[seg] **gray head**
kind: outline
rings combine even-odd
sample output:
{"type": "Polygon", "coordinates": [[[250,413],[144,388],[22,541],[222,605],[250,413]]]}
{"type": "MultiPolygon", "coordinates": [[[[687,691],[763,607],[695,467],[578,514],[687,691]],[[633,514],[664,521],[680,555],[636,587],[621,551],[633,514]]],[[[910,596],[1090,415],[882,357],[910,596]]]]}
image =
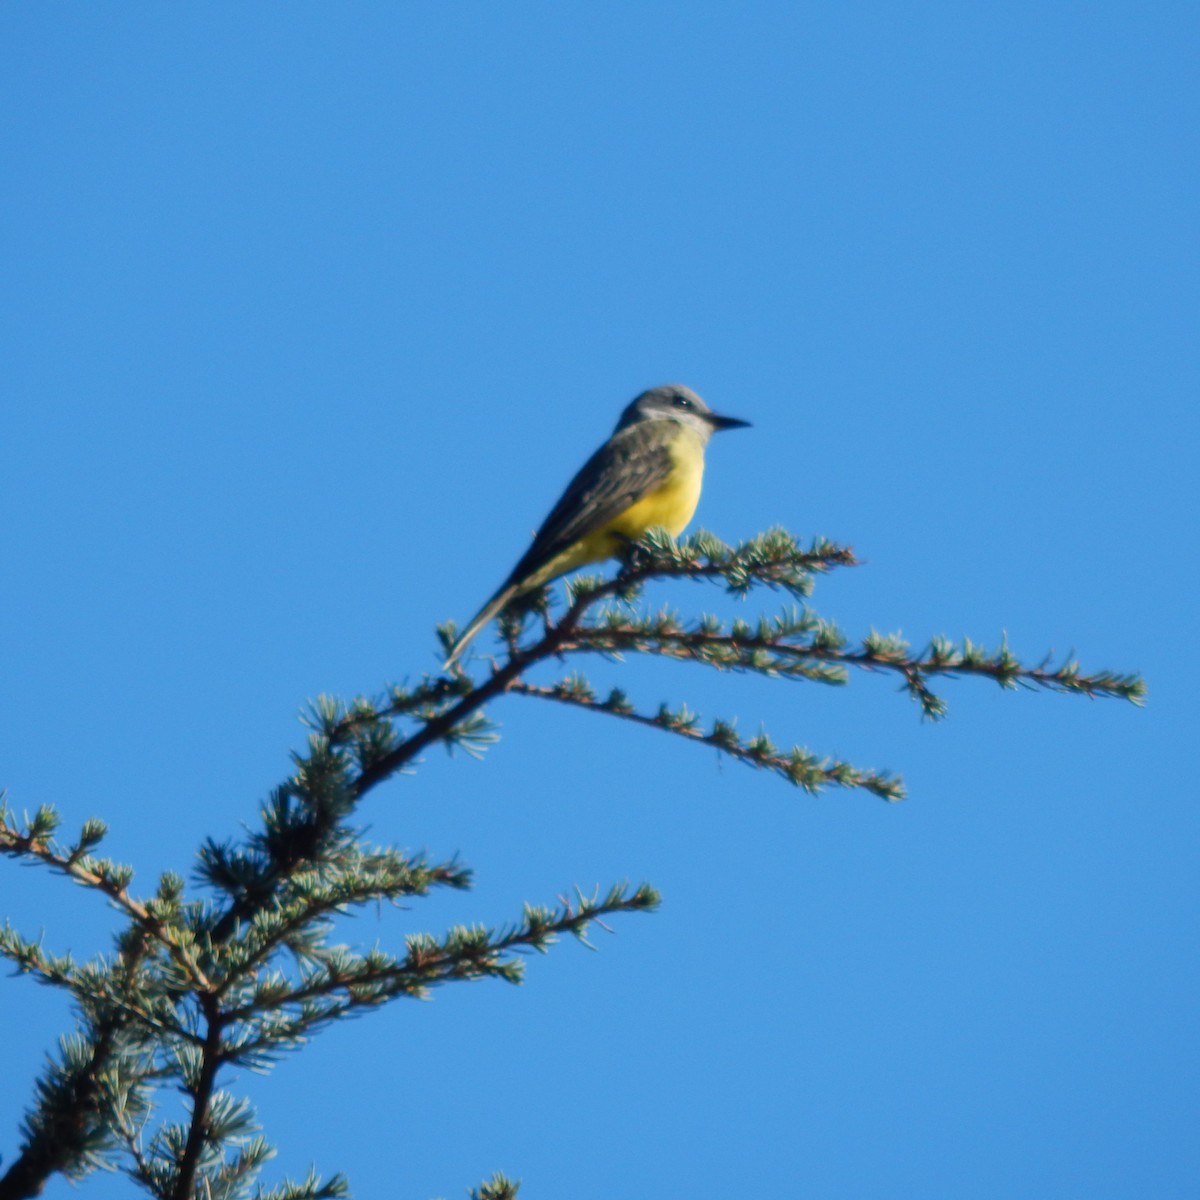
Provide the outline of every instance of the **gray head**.
{"type": "Polygon", "coordinates": [[[696,393],[683,385],[669,384],[647,390],[632,401],[624,411],[616,427],[617,432],[639,422],[654,420],[671,420],[692,428],[707,442],[712,433],[721,430],[748,426],[749,422],[715,414],[696,393]]]}

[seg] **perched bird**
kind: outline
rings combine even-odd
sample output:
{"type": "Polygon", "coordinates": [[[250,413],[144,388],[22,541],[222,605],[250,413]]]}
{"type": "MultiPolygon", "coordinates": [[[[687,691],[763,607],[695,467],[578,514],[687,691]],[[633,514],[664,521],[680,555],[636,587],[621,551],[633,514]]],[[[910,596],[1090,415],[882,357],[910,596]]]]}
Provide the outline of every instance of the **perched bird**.
{"type": "Polygon", "coordinates": [[[747,426],[750,422],[714,414],[694,391],[680,385],[665,385],[643,392],[626,407],[613,433],[576,475],[537,532],[532,543],[503,584],[466,627],[451,651],[445,667],[453,666],[471,639],[515,598],[581,566],[618,555],[626,545],[657,526],[677,537],[693,517],[701,492],[705,448],[713,432],[747,426]]]}

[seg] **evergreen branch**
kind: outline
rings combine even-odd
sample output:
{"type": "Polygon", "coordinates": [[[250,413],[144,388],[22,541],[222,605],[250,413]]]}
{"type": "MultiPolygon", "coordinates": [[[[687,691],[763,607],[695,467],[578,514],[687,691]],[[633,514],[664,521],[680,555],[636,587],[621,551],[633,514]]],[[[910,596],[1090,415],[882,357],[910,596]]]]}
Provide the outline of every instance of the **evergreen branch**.
{"type": "Polygon", "coordinates": [[[114,1055],[115,1023],[96,1031],[96,1037],[84,1054],[82,1044],[64,1042],[64,1065],[53,1067],[47,1077],[37,1081],[38,1107],[24,1122],[21,1152],[0,1179],[0,1200],[23,1200],[40,1195],[49,1177],[59,1173],[78,1178],[89,1169],[91,1158],[104,1142],[103,1134],[97,1132],[99,1114],[102,1108],[102,1076],[114,1055]]]}
{"type": "Polygon", "coordinates": [[[348,1180],[343,1176],[335,1173],[328,1181],[323,1181],[311,1168],[306,1178],[299,1183],[288,1180],[265,1191],[261,1189],[256,1191],[254,1200],[340,1200],[350,1195],[348,1180]]]}
{"type": "Polygon", "coordinates": [[[653,715],[636,712],[622,691],[614,690],[605,700],[599,700],[581,676],[575,675],[548,687],[516,680],[508,689],[511,693],[555,701],[595,712],[604,713],[647,727],[663,730],[689,740],[710,746],[748,766],[769,769],[814,795],[829,785],[864,789],[889,801],[904,799],[903,783],[888,773],[861,770],[844,761],[818,757],[798,746],[782,754],[763,732],[749,739],[740,739],[731,723],[717,720],[706,733],[700,726],[699,718],[684,706],[674,712],[664,705],[653,715]]]}
{"type": "MultiPolygon", "coordinates": [[[[144,989],[134,987],[128,979],[122,979],[123,973],[101,958],[79,966],[69,955],[53,957],[46,954],[39,943],[23,938],[7,922],[0,929],[0,957],[8,958],[20,973],[30,974],[41,984],[65,989],[76,999],[97,1008],[102,1007],[126,1020],[136,1022],[150,1031],[167,1038],[192,1039],[194,1035],[166,1016],[168,1006],[157,1005],[163,1015],[155,1015],[144,989]]],[[[145,930],[136,925],[131,928],[139,936],[145,937],[145,930]]]]}
{"type": "Polygon", "coordinates": [[[559,636],[557,631],[552,631],[533,647],[516,655],[504,666],[493,672],[491,677],[462,696],[457,702],[426,719],[418,730],[360,773],[353,786],[355,797],[359,798],[403,768],[431,744],[451,738],[456,728],[469,719],[489,701],[503,694],[509,683],[536,662],[555,653],[558,645],[566,636],[566,630],[559,636]]]}
{"type": "Polygon", "coordinates": [[[263,829],[252,836],[246,851],[208,841],[201,850],[201,878],[233,896],[229,907],[211,927],[208,935],[214,946],[228,942],[242,921],[277,902],[279,890],[287,880],[319,863],[346,854],[356,845],[356,833],[346,824],[357,802],[352,789],[354,772],[345,752],[331,747],[328,738],[313,733],[307,757],[295,756],[296,770],[291,778],[275,790],[262,810],[263,829]]]}
{"type": "MultiPolygon", "coordinates": [[[[23,831],[11,822],[11,815],[6,807],[0,806],[0,853],[40,863],[86,887],[99,892],[162,946],[198,989],[207,989],[210,985],[188,947],[181,941],[178,930],[153,911],[154,902],[145,905],[130,895],[128,885],[133,875],[132,869],[87,854],[87,849],[99,841],[104,831],[101,822],[88,822],[76,846],[65,852],[56,846],[51,836],[58,823],[57,814],[47,806],[41,807],[23,831]]],[[[164,877],[158,900],[168,906],[177,896],[173,878],[164,877]]]]}
{"type": "MultiPolygon", "coordinates": [[[[117,1140],[121,1114],[139,1115],[149,1111],[144,1088],[150,1058],[145,1048],[146,1034],[130,1030],[125,1010],[79,988],[76,996],[82,1008],[86,1034],[62,1039],[61,1062],[51,1062],[36,1085],[37,1103],[23,1124],[21,1152],[0,1180],[0,1200],[15,1200],[40,1194],[49,1176],[60,1173],[76,1179],[103,1164],[103,1153],[117,1140]]],[[[145,931],[138,929],[124,939],[121,958],[111,970],[116,991],[137,989],[147,946],[145,931]]]]}
{"type": "Polygon", "coordinates": [[[180,1159],[171,1200],[192,1200],[195,1189],[195,1178],[201,1154],[208,1136],[208,1119],[218,1071],[222,1060],[222,1037],[224,1020],[215,997],[208,993],[200,994],[199,1000],[206,1019],[206,1032],[202,1048],[200,1068],[197,1078],[189,1084],[188,1089],[192,1097],[192,1112],[183,1153],[180,1159]]]}
{"type": "Polygon", "coordinates": [[[818,537],[806,549],[782,527],[775,527],[732,548],[704,530],[678,542],[662,530],[652,530],[628,546],[620,571],[611,579],[574,588],[576,596],[586,594],[590,602],[608,596],[622,596],[654,578],[682,578],[723,580],[728,591],[741,596],[757,585],[785,590],[801,598],[811,594],[815,575],[827,573],[835,568],[861,565],[851,549],[818,537]]]}
{"type": "Polygon", "coordinates": [[[118,1134],[133,1165],[129,1173],[131,1178],[140,1183],[146,1188],[150,1189],[154,1176],[153,1167],[143,1150],[142,1137],[146,1114],[142,1114],[142,1121],[136,1122],[125,1108],[119,1108],[114,1115],[118,1134]]]}
{"type": "Polygon", "coordinates": [[[384,699],[374,702],[360,697],[345,707],[333,697],[320,696],[310,704],[304,719],[306,724],[329,739],[332,746],[346,744],[386,720],[412,714],[424,717],[432,716],[449,700],[465,694],[473,688],[470,680],[461,676],[443,676],[423,679],[414,689],[393,685],[384,699]]]}
{"type": "Polygon", "coordinates": [[[303,769],[315,758],[338,758],[342,752],[331,750],[324,735],[313,734],[311,754],[291,782],[278,789],[263,811],[264,830],[252,838],[249,851],[208,842],[201,850],[201,877],[234,896],[231,905],[210,927],[207,935],[214,945],[225,945],[242,923],[287,901],[289,889],[299,898],[312,900],[315,889],[335,887],[329,894],[333,907],[426,894],[432,886],[469,887],[471,873],[451,862],[429,867],[422,859],[408,859],[387,848],[366,853],[345,821],[356,803],[351,791],[352,772],[326,770],[315,775],[335,784],[331,792],[315,788],[313,774],[303,769]],[[332,884],[325,873],[312,874],[315,866],[336,856],[342,867],[332,884]]]}
{"type": "Polygon", "coordinates": [[[977,676],[991,679],[1003,687],[1029,686],[1099,698],[1119,698],[1141,706],[1147,689],[1141,676],[1103,671],[1085,674],[1073,658],[1052,669],[1047,658],[1032,667],[1018,662],[1004,642],[992,652],[966,639],[958,646],[943,638],[934,639],[923,651],[913,654],[909,643],[898,635],[868,634],[855,649],[849,649],[835,628],[822,622],[816,635],[800,642],[793,639],[797,624],[820,620],[810,614],[786,615],[752,629],[746,622],[734,621],[730,632],[723,632],[713,618],[687,630],[668,612],[632,620],[610,610],[602,624],[580,626],[559,646],[560,652],[644,653],[696,662],[719,669],[752,672],[772,677],[815,680],[834,684],[847,683],[846,668],[893,672],[903,677],[905,687],[921,705],[924,715],[935,719],[944,715],[947,706],[927,685],[931,677],[977,676]]]}
{"type": "MultiPolygon", "coordinates": [[[[507,928],[456,927],[443,937],[411,935],[403,958],[327,945],[333,915],[370,901],[425,895],[435,886],[467,887],[470,874],[452,863],[433,866],[389,850],[367,851],[351,821],[361,799],[382,781],[406,770],[433,743],[476,754],[495,736],[482,709],[508,692],[575,705],[710,745],[746,764],[772,770],[813,793],[831,784],[864,788],[890,800],[903,795],[899,780],[802,750],[780,751],[765,734],[742,739],[728,721],[705,728],[686,707],[639,713],[619,690],[600,701],[580,675],[540,688],[522,678],[535,664],[570,653],[648,653],[768,676],[844,685],[852,668],[894,672],[929,717],[945,712],[929,681],[941,676],[978,675],[1010,687],[1034,687],[1142,702],[1146,687],[1138,676],[1082,672],[1077,661],[1024,667],[1003,643],[998,651],[936,639],[917,654],[900,636],[872,633],[853,647],[833,625],[805,608],[751,624],[706,617],[687,627],[673,613],[641,614],[631,608],[643,584],[654,578],[712,579],[739,596],[760,585],[806,598],[818,573],[856,564],[851,550],[820,541],[805,549],[779,529],[732,548],[703,533],[679,543],[658,532],[630,545],[614,577],[568,581],[566,612],[552,622],[547,589],[529,593],[500,616],[508,657],[478,684],[462,668],[347,705],[321,696],[310,707],[308,752],[294,757],[295,771],[262,808],[262,828],[240,843],[207,843],[201,851],[200,879],[226,896],[223,904],[182,903],[183,879],[166,875],[152,900],[131,897],[132,870],[91,855],[105,828],[89,820],[73,848],[52,841],[58,818],[46,807],[19,828],[0,799],[0,853],[39,863],[105,895],[130,922],[114,960],[54,958],[7,927],[0,931],[0,953],[45,983],[69,989],[81,1009],[81,1029],[39,1080],[37,1106],[24,1124],[22,1153],[0,1181],[0,1200],[36,1195],[56,1171],[77,1177],[108,1161],[124,1142],[127,1173],[164,1200],[240,1200],[271,1150],[251,1129],[248,1105],[215,1088],[222,1065],[260,1066],[332,1020],[452,981],[492,978],[521,982],[524,951],[544,951],[565,932],[581,939],[609,913],[649,910],[659,902],[651,888],[614,888],[604,900],[579,896],[554,908],[526,908],[522,922],[507,928]],[[162,1126],[144,1154],[140,1140],[150,1081],[179,1080],[192,1102],[189,1122],[162,1126]],[[542,631],[522,644],[531,611],[544,617],[542,631]]],[[[346,1194],[340,1175],[324,1183],[312,1175],[258,1194],[259,1200],[314,1200],[346,1194]]],[[[474,1193],[478,1200],[511,1200],[517,1185],[498,1174],[474,1193]]]]}
{"type": "MultiPolygon", "coordinates": [[[[1022,684],[1035,686],[1056,692],[1079,694],[1094,698],[1113,698],[1125,700],[1139,707],[1144,704],[1147,692],[1145,680],[1136,673],[1119,673],[1103,670],[1087,674],[1082,673],[1078,661],[1070,655],[1057,667],[1050,668],[1051,656],[1047,656],[1034,667],[1024,667],[1012,655],[1004,638],[996,651],[990,652],[966,638],[957,646],[945,638],[934,638],[910,666],[922,676],[939,675],[953,676],[973,674],[991,678],[1005,688],[1022,684]]],[[[864,641],[864,653],[874,650],[869,641],[864,641]]]]}
{"type": "Polygon", "coordinates": [[[289,913],[260,909],[236,943],[230,944],[226,955],[224,979],[218,986],[215,995],[223,999],[229,991],[267,961],[274,952],[323,916],[335,909],[333,905],[314,905],[295,908],[289,913]]]}
{"type": "Polygon", "coordinates": [[[9,959],[19,973],[33,975],[39,983],[71,991],[73,986],[75,964],[70,955],[52,957],[46,954],[40,943],[26,939],[19,934],[6,919],[4,926],[0,929],[0,956],[9,959]]]}
{"type": "MultiPolygon", "coordinates": [[[[476,686],[460,669],[452,676],[422,683],[414,692],[404,693],[396,702],[406,713],[419,715],[421,727],[364,767],[352,788],[357,798],[407,765],[430,744],[447,739],[489,701],[504,693],[510,683],[538,662],[574,647],[571,640],[584,613],[607,596],[628,597],[648,579],[674,577],[723,578],[731,591],[741,594],[755,584],[783,588],[800,596],[810,593],[814,574],[857,563],[851,550],[819,539],[806,551],[782,529],[773,529],[732,549],[703,531],[679,543],[657,530],[631,546],[623,568],[611,580],[575,580],[567,613],[555,624],[547,626],[541,638],[524,650],[513,644],[509,661],[476,686]]],[[[370,706],[338,719],[336,729],[340,734],[347,722],[368,724],[381,714],[370,706]]],[[[440,632],[445,643],[453,642],[453,629],[444,626],[440,632]]]]}
{"type": "MultiPolygon", "coordinates": [[[[274,1150],[262,1136],[254,1136],[238,1145],[232,1159],[221,1162],[213,1169],[208,1170],[200,1177],[205,1196],[221,1197],[244,1196],[248,1185],[259,1172],[264,1164],[274,1155],[274,1150]]],[[[219,1140],[228,1140],[228,1133],[219,1140]]]]}
{"type": "Polygon", "coordinates": [[[485,1182],[477,1189],[471,1189],[469,1193],[469,1200],[516,1200],[521,1182],[509,1180],[502,1172],[496,1172],[491,1179],[485,1182]]]}
{"type": "Polygon", "coordinates": [[[407,954],[401,961],[379,952],[330,962],[310,973],[302,985],[285,991],[273,988],[246,1004],[224,1012],[228,1022],[246,1022],[263,1013],[333,998],[333,1006],[313,1012],[301,1025],[321,1024],[356,1007],[375,1006],[398,995],[423,997],[430,988],[450,981],[500,978],[513,983],[521,981],[521,964],[510,956],[525,949],[544,952],[565,933],[583,940],[589,927],[616,913],[653,911],[660,902],[659,894],[646,884],[631,891],[616,886],[601,900],[578,896],[575,901],[563,898],[556,909],[527,906],[521,923],[501,929],[455,927],[441,941],[428,935],[410,935],[407,954]]]}
{"type": "MultiPolygon", "coordinates": [[[[608,580],[577,578],[568,584],[569,610],[534,643],[523,649],[518,645],[519,619],[507,629],[510,655],[506,668],[523,659],[526,667],[547,657],[572,652],[618,653],[629,650],[691,660],[715,667],[838,684],[846,682],[846,668],[894,671],[929,718],[944,716],[945,704],[927,684],[930,677],[968,675],[991,678],[1004,687],[1024,686],[1143,703],[1147,689],[1141,676],[1103,671],[1084,673],[1073,656],[1052,669],[1049,658],[1032,667],[1017,662],[1004,641],[993,653],[965,638],[958,646],[939,636],[917,655],[900,635],[868,634],[854,650],[836,628],[806,610],[752,626],[737,620],[725,634],[714,618],[705,618],[696,629],[685,629],[670,613],[630,618],[610,608],[594,624],[582,624],[584,612],[603,598],[631,599],[649,579],[679,577],[723,579],[729,591],[741,595],[757,585],[783,588],[800,597],[810,594],[814,573],[858,563],[850,549],[819,539],[806,551],[785,530],[773,529],[732,549],[703,532],[678,544],[658,530],[631,545],[621,570],[608,580]]],[[[442,630],[443,638],[452,640],[452,630],[442,630]]]]}
{"type": "Polygon", "coordinates": [[[443,885],[466,890],[470,885],[471,872],[450,863],[429,866],[421,860],[407,860],[390,850],[364,853],[356,847],[343,854],[337,877],[330,879],[322,872],[297,873],[288,879],[288,895],[280,895],[277,909],[257,911],[236,944],[231,944],[223,957],[223,978],[215,991],[219,997],[265,962],[279,947],[288,946],[301,956],[313,953],[303,935],[321,922],[352,907],[372,902],[427,895],[433,885],[443,885]]]}
{"type": "MultiPolygon", "coordinates": [[[[645,581],[654,577],[724,578],[730,591],[741,593],[757,583],[807,595],[815,574],[855,563],[852,551],[821,540],[805,550],[783,530],[772,530],[733,549],[703,532],[681,543],[655,532],[631,546],[622,570],[607,582],[575,581],[567,613],[530,647],[521,650],[510,638],[511,658],[478,685],[460,670],[449,676],[423,680],[414,688],[396,688],[380,705],[360,699],[346,709],[325,697],[311,704],[307,720],[314,730],[309,755],[300,765],[309,778],[296,778],[278,792],[256,855],[240,857],[211,844],[205,851],[205,866],[213,882],[236,893],[233,903],[211,931],[214,943],[225,943],[241,921],[277,902],[277,889],[291,875],[317,859],[317,846],[338,832],[340,822],[371,789],[408,767],[427,747],[439,743],[474,750],[492,737],[480,711],[532,666],[571,647],[575,628],[586,611],[607,596],[628,597],[645,581]],[[391,720],[402,716],[417,721],[417,729],[400,739],[391,720]],[[289,803],[294,797],[311,815],[290,813],[289,803]]],[[[454,636],[448,627],[441,630],[444,641],[454,636]]]]}

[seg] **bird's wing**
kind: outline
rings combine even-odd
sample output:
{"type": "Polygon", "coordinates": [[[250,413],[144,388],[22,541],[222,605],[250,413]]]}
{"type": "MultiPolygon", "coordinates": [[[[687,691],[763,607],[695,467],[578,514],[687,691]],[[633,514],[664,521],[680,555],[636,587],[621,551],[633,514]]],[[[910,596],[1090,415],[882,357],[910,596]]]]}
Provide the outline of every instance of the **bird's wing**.
{"type": "Polygon", "coordinates": [[[505,582],[465,628],[449,654],[445,666],[449,669],[460,657],[477,632],[527,586],[527,582],[536,572],[584,537],[600,529],[668,479],[673,465],[660,422],[643,422],[618,431],[591,458],[575,476],[538,531],[531,545],[505,582]]]}
{"type": "Polygon", "coordinates": [[[575,476],[542,524],[531,545],[511,573],[506,586],[517,584],[582,538],[600,529],[666,480],[672,470],[672,461],[663,437],[663,423],[649,420],[618,431],[588,461],[575,476]]]}

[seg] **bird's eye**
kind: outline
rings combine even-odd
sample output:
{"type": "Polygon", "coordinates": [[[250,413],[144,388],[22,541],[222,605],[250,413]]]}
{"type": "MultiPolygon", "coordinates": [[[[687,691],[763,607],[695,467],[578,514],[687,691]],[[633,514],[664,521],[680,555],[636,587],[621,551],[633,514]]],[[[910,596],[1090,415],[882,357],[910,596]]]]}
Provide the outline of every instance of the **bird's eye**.
{"type": "Polygon", "coordinates": [[[692,402],[687,396],[676,396],[673,401],[676,406],[686,409],[694,407],[692,402]]]}

